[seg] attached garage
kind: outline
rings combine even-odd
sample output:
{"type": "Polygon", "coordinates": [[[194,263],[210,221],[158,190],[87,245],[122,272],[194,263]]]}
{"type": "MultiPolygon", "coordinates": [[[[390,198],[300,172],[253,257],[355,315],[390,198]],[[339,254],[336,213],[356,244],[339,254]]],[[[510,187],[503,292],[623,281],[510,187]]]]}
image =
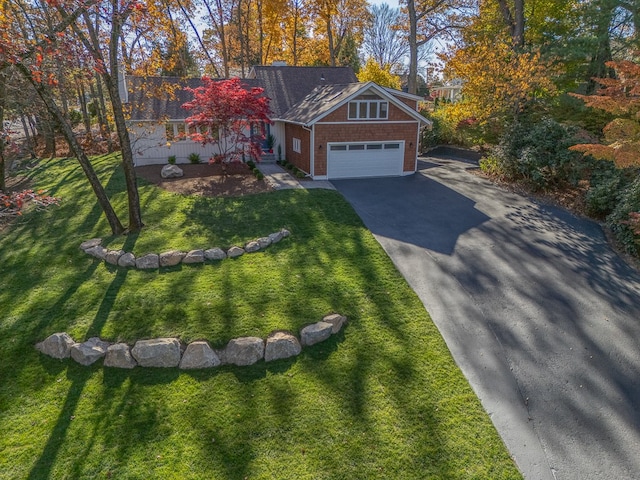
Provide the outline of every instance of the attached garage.
{"type": "Polygon", "coordinates": [[[339,143],[329,143],[327,154],[327,175],[328,179],[398,176],[403,175],[404,141],[398,141],[339,143]]]}

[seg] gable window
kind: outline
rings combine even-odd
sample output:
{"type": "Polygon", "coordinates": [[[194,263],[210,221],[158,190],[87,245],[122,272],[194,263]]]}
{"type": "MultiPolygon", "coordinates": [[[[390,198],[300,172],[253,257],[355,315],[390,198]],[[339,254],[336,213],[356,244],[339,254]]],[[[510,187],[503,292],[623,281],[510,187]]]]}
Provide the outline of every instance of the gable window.
{"type": "Polygon", "coordinates": [[[358,100],[349,102],[348,111],[348,117],[350,120],[375,119],[387,119],[388,115],[388,102],[383,100],[358,100]]]}
{"type": "Polygon", "coordinates": [[[297,138],[293,138],[293,143],[292,147],[294,152],[299,153],[301,153],[301,140],[297,138]]]}

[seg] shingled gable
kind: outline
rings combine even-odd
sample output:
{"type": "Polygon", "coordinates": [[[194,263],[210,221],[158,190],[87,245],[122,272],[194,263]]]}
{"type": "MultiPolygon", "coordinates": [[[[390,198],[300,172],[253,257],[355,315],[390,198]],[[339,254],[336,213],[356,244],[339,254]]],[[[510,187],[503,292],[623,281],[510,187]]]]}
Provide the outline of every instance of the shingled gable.
{"type": "MultiPolygon", "coordinates": [[[[202,86],[202,80],[199,78],[157,77],[126,76],[126,80],[128,95],[128,102],[130,106],[130,120],[135,121],[184,120],[192,113],[181,107],[185,103],[193,100],[193,94],[184,88],[196,88],[202,86]]],[[[248,88],[260,86],[259,81],[252,79],[242,79],[241,83],[248,88]]]]}
{"type": "Polygon", "coordinates": [[[352,83],[345,85],[330,85],[317,87],[290,109],[282,115],[281,120],[306,126],[310,126],[355,97],[366,92],[375,92],[381,97],[391,102],[422,124],[431,124],[428,120],[396,98],[394,94],[418,101],[422,98],[397,91],[381,87],[371,81],[363,83],[352,83]]]}
{"type": "Polygon", "coordinates": [[[257,80],[260,87],[264,88],[266,94],[270,99],[270,105],[273,120],[279,120],[282,115],[307,96],[311,91],[320,86],[343,85],[357,83],[357,78],[351,67],[314,67],[280,66],[254,66],[249,73],[248,80],[257,80]]]}

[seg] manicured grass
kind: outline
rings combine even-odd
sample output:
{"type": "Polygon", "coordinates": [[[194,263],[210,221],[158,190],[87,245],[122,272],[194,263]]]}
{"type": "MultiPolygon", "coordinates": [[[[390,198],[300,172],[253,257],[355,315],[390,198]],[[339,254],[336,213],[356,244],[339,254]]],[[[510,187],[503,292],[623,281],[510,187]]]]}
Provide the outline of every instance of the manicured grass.
{"type": "MultiPolygon", "coordinates": [[[[285,191],[233,199],[190,198],[166,193],[146,184],[140,187],[146,229],[141,234],[127,238],[105,238],[109,245],[137,253],[239,244],[286,226],[293,236],[261,252],[218,263],[150,272],[116,269],[87,257],[77,246],[84,240],[110,232],[75,161],[57,159],[29,172],[37,186],[62,199],[61,206],[27,215],[1,235],[0,252],[0,478],[235,479],[504,479],[521,478],[489,419],[456,365],[424,308],[348,204],[334,191],[285,191]],[[177,335],[186,342],[204,338],[219,348],[231,338],[248,335],[265,337],[275,328],[295,331],[334,310],[350,317],[345,330],[324,343],[310,347],[295,359],[245,367],[225,367],[193,372],[139,368],[129,371],[80,366],[71,360],[55,361],[37,352],[33,345],[55,331],[67,331],[78,341],[96,335],[112,341],[177,335]]],[[[123,179],[114,156],[93,159],[119,212],[126,218],[123,179]]]]}

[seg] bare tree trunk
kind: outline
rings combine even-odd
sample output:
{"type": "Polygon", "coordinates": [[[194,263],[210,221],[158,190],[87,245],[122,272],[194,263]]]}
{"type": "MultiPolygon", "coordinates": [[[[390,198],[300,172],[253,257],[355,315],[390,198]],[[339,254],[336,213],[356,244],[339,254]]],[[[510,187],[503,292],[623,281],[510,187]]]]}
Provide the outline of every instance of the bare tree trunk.
{"type": "Polygon", "coordinates": [[[418,55],[417,32],[417,19],[415,5],[415,0],[407,0],[407,9],[409,17],[409,24],[410,28],[409,39],[409,50],[410,58],[409,63],[408,86],[408,93],[416,95],[417,91],[417,79],[418,55]]]}
{"type": "Polygon", "coordinates": [[[78,142],[68,120],[53,99],[51,92],[42,83],[35,81],[28,67],[18,63],[17,67],[23,75],[34,87],[39,96],[42,100],[51,116],[57,120],[68,143],[85,173],[111,228],[113,234],[116,235],[123,233],[124,229],[115,212],[97,175],[84,151],[78,142]]]}
{"type": "Polygon", "coordinates": [[[80,108],[82,116],[86,134],[90,138],[91,136],[91,120],[87,108],[86,94],[84,86],[84,83],[82,79],[77,79],[77,87],[78,99],[80,104],[80,108]]]}

